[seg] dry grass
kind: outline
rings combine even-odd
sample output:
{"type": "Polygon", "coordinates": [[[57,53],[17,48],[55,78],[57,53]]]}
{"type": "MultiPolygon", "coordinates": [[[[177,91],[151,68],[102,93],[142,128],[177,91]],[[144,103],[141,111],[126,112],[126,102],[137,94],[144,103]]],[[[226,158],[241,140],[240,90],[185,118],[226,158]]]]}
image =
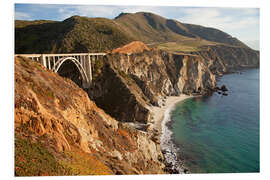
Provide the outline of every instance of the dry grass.
{"type": "Polygon", "coordinates": [[[101,162],[97,157],[92,154],[84,152],[76,148],[72,148],[72,151],[68,152],[65,153],[66,157],[65,159],[60,161],[60,164],[70,169],[72,175],[112,175],[113,173],[110,169],[101,162]]]}
{"type": "Polygon", "coordinates": [[[21,139],[17,137],[16,139],[15,137],[15,176],[46,176],[51,175],[49,176],[64,175],[72,175],[71,170],[69,167],[65,167],[58,162],[55,158],[45,147],[45,146],[38,142],[37,143],[33,143],[28,140],[21,139]]]}
{"type": "Polygon", "coordinates": [[[159,49],[168,51],[173,52],[181,51],[185,52],[189,52],[200,51],[202,46],[209,45],[215,45],[218,43],[215,43],[203,40],[185,40],[187,41],[172,42],[162,43],[157,45],[158,50],[159,49]]]}

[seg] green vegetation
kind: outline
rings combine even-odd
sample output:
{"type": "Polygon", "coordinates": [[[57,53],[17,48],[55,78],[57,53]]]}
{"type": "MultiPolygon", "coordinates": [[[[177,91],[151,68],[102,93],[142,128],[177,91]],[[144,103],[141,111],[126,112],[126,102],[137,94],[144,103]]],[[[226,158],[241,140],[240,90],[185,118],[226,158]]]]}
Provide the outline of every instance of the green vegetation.
{"type": "Polygon", "coordinates": [[[21,139],[19,138],[15,138],[15,176],[43,176],[52,175],[50,176],[57,175],[71,175],[71,169],[60,164],[55,158],[40,142],[34,143],[33,143],[28,140],[21,139]]]}
{"type": "MultiPolygon", "coordinates": [[[[139,12],[141,13],[129,14],[124,14],[116,18],[115,21],[121,25],[127,33],[135,39],[138,40],[145,42],[145,43],[164,42],[180,40],[185,40],[192,39],[193,35],[192,34],[188,34],[185,30],[182,30],[181,33],[175,32],[170,29],[172,29],[170,25],[168,25],[170,21],[160,16],[151,13],[139,12]]],[[[178,29],[182,29],[179,26],[178,29]]]]}
{"type": "MultiPolygon", "coordinates": [[[[237,46],[246,47],[242,42],[232,37],[226,33],[214,28],[209,28],[201,26],[189,24],[182,23],[178,21],[164,18],[160,16],[151,13],[143,12],[133,13],[135,14],[127,13],[123,13],[116,17],[115,21],[121,25],[122,25],[126,32],[135,39],[151,44],[157,44],[171,42],[179,42],[181,46],[187,46],[196,47],[196,44],[203,45],[223,44],[237,46]]],[[[189,47],[183,47],[179,49],[189,49],[189,47]]],[[[169,50],[174,50],[176,47],[171,47],[173,48],[169,50]]]]}
{"type": "Polygon", "coordinates": [[[69,152],[65,152],[65,154],[66,158],[58,162],[64,166],[64,167],[68,167],[68,169],[70,169],[72,175],[106,175],[113,174],[113,172],[93,155],[90,154],[77,149],[73,148],[73,150],[69,152]]]}
{"type": "Polygon", "coordinates": [[[198,40],[194,39],[196,40],[190,40],[175,42],[170,42],[158,44],[154,47],[156,47],[163,50],[175,52],[179,51],[183,52],[200,51],[202,46],[208,45],[217,45],[218,43],[211,42],[204,40],[198,40]]]}
{"type": "Polygon", "coordinates": [[[28,21],[15,21],[15,53],[19,54],[22,53],[59,53],[82,52],[100,52],[110,50],[128,43],[134,40],[124,32],[111,20],[103,18],[89,18],[85,17],[73,16],[61,22],[52,22],[42,21],[42,23],[31,23],[28,21]]]}
{"type": "Polygon", "coordinates": [[[18,58],[21,64],[24,68],[29,68],[29,64],[27,60],[25,58],[21,57],[18,58]]]}
{"type": "Polygon", "coordinates": [[[121,76],[126,80],[128,85],[129,85],[133,84],[131,83],[134,82],[132,78],[131,78],[129,74],[128,74],[123,71],[118,71],[119,75],[121,76]]]}
{"type": "Polygon", "coordinates": [[[38,84],[33,82],[29,82],[29,85],[32,90],[39,96],[45,98],[54,98],[54,94],[52,90],[49,87],[45,86],[43,82],[39,82],[38,84]]]}
{"type": "Polygon", "coordinates": [[[21,28],[31,25],[36,25],[48,23],[54,23],[58,21],[44,20],[38,20],[30,21],[20,20],[16,20],[15,23],[15,27],[17,28],[21,28]]]}
{"type": "Polygon", "coordinates": [[[197,50],[198,46],[205,45],[221,44],[226,45],[233,46],[248,47],[242,43],[242,42],[219,30],[196,25],[186,24],[176,21],[177,20],[166,19],[160,16],[151,13],[142,12],[138,13],[123,13],[121,14],[113,20],[102,18],[92,18],[76,16],[73,16],[61,22],[41,20],[39,21],[15,21],[15,53],[60,53],[83,52],[106,52],[126,44],[132,41],[138,40],[150,45],[155,44],[163,44],[159,48],[172,51],[176,50],[187,51],[192,51],[197,50]],[[175,42],[175,45],[163,43],[175,42]],[[180,47],[177,49],[178,42],[180,47]]]}
{"type": "Polygon", "coordinates": [[[16,137],[15,140],[15,176],[43,176],[78,175],[104,175],[113,174],[113,172],[106,166],[96,157],[90,154],[74,148],[72,151],[66,152],[63,154],[61,159],[57,160],[51,152],[40,142],[33,143],[29,140],[16,137]]]}
{"type": "Polygon", "coordinates": [[[123,71],[119,71],[119,74],[124,78],[131,81],[132,79],[130,76],[123,71]]]}
{"type": "Polygon", "coordinates": [[[96,80],[101,73],[102,71],[102,67],[103,69],[104,64],[103,60],[96,60],[93,64],[93,80],[96,80]]]}
{"type": "Polygon", "coordinates": [[[198,51],[200,50],[199,47],[194,45],[194,46],[187,45],[180,43],[173,42],[169,42],[167,43],[160,44],[156,47],[158,47],[158,49],[169,51],[177,52],[178,51],[182,51],[186,52],[187,50],[187,52],[194,51],[198,51]]]}

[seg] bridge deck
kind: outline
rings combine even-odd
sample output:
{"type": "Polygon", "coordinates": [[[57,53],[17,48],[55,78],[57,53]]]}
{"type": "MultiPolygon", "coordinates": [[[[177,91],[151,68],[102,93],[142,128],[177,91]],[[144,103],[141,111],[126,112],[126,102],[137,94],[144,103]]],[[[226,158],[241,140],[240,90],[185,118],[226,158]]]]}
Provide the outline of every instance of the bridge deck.
{"type": "Polygon", "coordinates": [[[62,54],[15,54],[15,58],[17,56],[23,56],[29,58],[42,64],[47,68],[56,72],[58,71],[60,67],[66,60],[70,60],[76,65],[82,76],[83,82],[83,87],[88,89],[92,81],[92,62],[90,61],[94,61],[98,60],[98,57],[102,56],[106,56],[106,53],[64,53],[62,54]]]}

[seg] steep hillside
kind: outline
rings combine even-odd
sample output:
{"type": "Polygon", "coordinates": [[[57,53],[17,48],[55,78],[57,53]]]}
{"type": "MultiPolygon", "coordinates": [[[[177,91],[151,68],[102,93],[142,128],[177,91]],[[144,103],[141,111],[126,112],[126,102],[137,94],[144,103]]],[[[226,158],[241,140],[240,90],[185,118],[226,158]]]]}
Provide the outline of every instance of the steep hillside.
{"type": "Polygon", "coordinates": [[[122,123],[116,121],[96,106],[94,102],[89,99],[86,93],[70,80],[62,78],[55,73],[48,71],[41,65],[31,60],[16,56],[15,61],[15,151],[15,175],[20,176],[55,175],[80,175],[115,174],[147,174],[164,173],[163,156],[160,149],[160,146],[149,139],[146,133],[134,129],[122,123]]]}
{"type": "Polygon", "coordinates": [[[178,21],[171,19],[167,19],[160,16],[152,13],[142,12],[136,13],[123,13],[116,17],[115,21],[121,25],[124,30],[130,34],[135,39],[148,43],[181,42],[185,41],[187,42],[192,41],[202,45],[209,45],[213,44],[213,42],[226,44],[227,45],[246,47],[242,42],[232,37],[226,33],[214,28],[209,28],[201,26],[189,24],[182,23],[178,21]],[[204,39],[206,41],[201,41],[204,39]]]}
{"type": "Polygon", "coordinates": [[[189,24],[185,24],[175,20],[165,18],[152,13],[142,12],[136,13],[122,13],[113,20],[102,18],[90,18],[77,16],[73,16],[61,22],[41,20],[37,21],[15,21],[15,53],[57,53],[80,52],[103,52],[117,48],[135,40],[141,41],[147,44],[160,49],[172,51],[199,51],[201,46],[212,45],[224,45],[238,47],[248,48],[245,44],[228,34],[217,29],[189,24]]]}
{"type": "Polygon", "coordinates": [[[56,53],[79,52],[104,52],[116,48],[125,44],[129,42],[133,39],[128,36],[125,32],[121,31],[117,25],[111,20],[103,18],[92,18],[73,16],[61,22],[51,22],[43,21],[39,22],[15,21],[15,53],[19,54],[22,53],[56,53]]]}
{"type": "Polygon", "coordinates": [[[210,41],[222,43],[233,46],[237,46],[241,47],[250,48],[244,44],[244,43],[228,34],[220,30],[214,28],[210,28],[192,24],[183,24],[188,30],[191,33],[203,39],[210,41]]]}
{"type": "Polygon", "coordinates": [[[116,17],[115,20],[127,33],[135,39],[142,41],[146,43],[157,42],[162,42],[182,40],[189,40],[195,37],[195,36],[187,32],[186,29],[179,24],[175,25],[171,25],[171,20],[168,20],[160,16],[150,13],[142,12],[138,12],[140,13],[123,13],[116,17]]]}

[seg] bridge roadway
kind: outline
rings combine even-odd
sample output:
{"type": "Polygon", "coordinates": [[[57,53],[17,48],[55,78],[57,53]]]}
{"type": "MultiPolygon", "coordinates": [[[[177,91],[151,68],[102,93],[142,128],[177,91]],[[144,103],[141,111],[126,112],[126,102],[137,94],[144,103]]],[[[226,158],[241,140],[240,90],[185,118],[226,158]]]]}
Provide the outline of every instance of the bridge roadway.
{"type": "Polygon", "coordinates": [[[62,64],[66,61],[71,61],[75,64],[79,71],[82,77],[82,82],[83,88],[89,88],[91,84],[92,80],[92,63],[96,61],[97,60],[99,60],[105,56],[106,56],[106,53],[72,53],[70,54],[15,54],[15,56],[21,56],[29,58],[40,63],[48,69],[49,69],[57,73],[62,64]]]}

